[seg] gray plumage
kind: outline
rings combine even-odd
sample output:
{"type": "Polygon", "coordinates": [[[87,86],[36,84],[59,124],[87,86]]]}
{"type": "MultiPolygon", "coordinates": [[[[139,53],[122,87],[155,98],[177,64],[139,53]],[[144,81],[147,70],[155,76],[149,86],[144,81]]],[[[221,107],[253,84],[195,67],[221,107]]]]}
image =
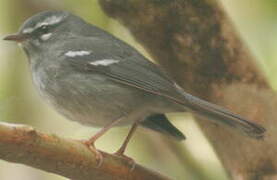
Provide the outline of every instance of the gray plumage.
{"type": "Polygon", "coordinates": [[[67,12],[59,11],[47,11],[34,16],[27,20],[21,28],[19,34],[24,34],[23,47],[29,58],[29,63],[31,67],[33,80],[41,95],[62,114],[69,119],[88,125],[101,127],[118,118],[122,119],[118,125],[128,125],[138,121],[144,126],[150,129],[169,135],[178,139],[185,139],[184,135],[169,122],[163,114],[171,112],[187,111],[195,113],[217,123],[225,125],[254,138],[261,138],[266,130],[262,127],[248,121],[239,116],[232,113],[227,110],[190,95],[185,92],[156,65],[150,62],[136,50],[127,44],[102,30],[92,25],[87,23],[80,18],[67,12]]]}

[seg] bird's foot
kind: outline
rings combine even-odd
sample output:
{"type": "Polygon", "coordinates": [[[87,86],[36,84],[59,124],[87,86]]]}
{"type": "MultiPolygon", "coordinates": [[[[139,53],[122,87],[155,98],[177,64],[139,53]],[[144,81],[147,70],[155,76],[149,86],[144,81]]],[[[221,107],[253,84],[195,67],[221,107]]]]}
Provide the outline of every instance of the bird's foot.
{"type": "Polygon", "coordinates": [[[120,151],[118,151],[113,154],[121,158],[122,158],[127,161],[131,168],[130,167],[130,171],[133,171],[135,168],[136,164],[135,160],[127,156],[119,150],[120,151]]]}
{"type": "Polygon", "coordinates": [[[91,151],[95,154],[97,163],[96,169],[97,168],[101,167],[103,163],[103,158],[104,160],[102,153],[95,148],[94,142],[93,142],[90,140],[85,140],[87,141],[82,141],[84,145],[86,145],[89,149],[91,151]]]}

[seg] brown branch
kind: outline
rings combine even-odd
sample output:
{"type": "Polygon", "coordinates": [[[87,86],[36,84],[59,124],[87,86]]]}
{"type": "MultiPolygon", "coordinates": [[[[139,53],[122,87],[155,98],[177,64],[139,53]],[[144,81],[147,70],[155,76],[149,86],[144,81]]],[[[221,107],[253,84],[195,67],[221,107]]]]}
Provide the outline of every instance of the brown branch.
{"type": "Polygon", "coordinates": [[[54,173],[76,180],[139,180],[143,179],[160,180],[169,180],[169,178],[163,176],[158,173],[145,168],[137,164],[133,170],[131,170],[131,165],[125,160],[119,157],[103,152],[104,160],[102,165],[98,169],[97,166],[98,162],[94,153],[85,146],[82,142],[74,140],[61,138],[54,135],[50,135],[39,132],[28,126],[7,124],[5,123],[0,123],[0,158],[7,161],[25,164],[42,170],[54,173]]]}
{"type": "Polygon", "coordinates": [[[148,51],[161,66],[168,71],[185,90],[193,94],[225,107],[253,121],[263,125],[267,128],[267,133],[264,141],[255,141],[228,130],[221,126],[218,126],[212,123],[200,120],[198,122],[213,146],[224,166],[234,179],[272,179],[277,173],[277,145],[276,141],[277,135],[276,111],[277,99],[275,94],[271,89],[265,77],[256,64],[256,61],[247,48],[240,39],[228,17],[225,13],[223,7],[216,0],[99,0],[100,4],[108,15],[120,21],[131,31],[134,36],[148,51]]]}

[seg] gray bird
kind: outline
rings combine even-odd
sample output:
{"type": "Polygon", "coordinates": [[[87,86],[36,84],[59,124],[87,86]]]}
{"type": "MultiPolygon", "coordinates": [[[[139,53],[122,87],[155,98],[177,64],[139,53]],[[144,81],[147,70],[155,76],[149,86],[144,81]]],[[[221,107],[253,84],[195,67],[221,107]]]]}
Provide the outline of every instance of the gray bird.
{"type": "Polygon", "coordinates": [[[184,135],[166,119],[165,113],[186,111],[194,113],[219,124],[225,125],[253,138],[259,139],[263,137],[265,129],[259,125],[251,122],[223,108],[188,94],[171,79],[156,65],[151,62],[132,47],[103,30],[88,23],[82,19],[68,12],[60,11],[46,11],[29,18],[22,26],[17,34],[7,36],[5,40],[15,41],[21,44],[28,57],[34,83],[40,95],[60,113],[69,119],[90,126],[103,128],[85,144],[91,145],[111,127],[125,125],[132,125],[130,132],[117,154],[123,156],[128,141],[138,125],[169,135],[179,140],[185,139],[184,135]]]}

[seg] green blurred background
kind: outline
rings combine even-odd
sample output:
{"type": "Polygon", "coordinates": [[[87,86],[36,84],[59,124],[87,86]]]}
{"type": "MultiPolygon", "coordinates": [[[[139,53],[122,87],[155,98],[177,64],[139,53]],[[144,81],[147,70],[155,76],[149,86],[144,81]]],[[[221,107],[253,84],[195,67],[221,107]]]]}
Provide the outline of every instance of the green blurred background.
{"type": "MultiPolygon", "coordinates": [[[[189,179],[196,180],[208,179],[213,180],[224,180],[228,178],[209,144],[196,125],[189,114],[180,113],[167,115],[174,121],[172,122],[185,133],[188,139],[184,142],[180,143],[146,130],[140,129],[130,143],[127,150],[127,155],[131,156],[139,163],[145,166],[161,172],[177,180],[189,179]]],[[[0,121],[4,121],[12,123],[21,123],[28,124],[42,131],[55,134],[66,137],[78,139],[83,139],[88,138],[98,130],[90,127],[85,127],[73,122],[68,121],[56,113],[39,98],[31,83],[30,75],[26,58],[22,50],[15,44],[0,40],[0,121]]],[[[277,66],[277,49],[275,45],[277,44],[277,0],[271,0],[255,1],[251,0],[222,0],[227,10],[242,36],[258,60],[258,65],[262,68],[269,79],[273,87],[277,88],[277,80],[275,79],[277,66]]],[[[16,32],[18,28],[25,19],[35,13],[43,10],[52,9],[62,9],[71,11],[92,23],[103,28],[131,44],[147,55],[141,46],[135,43],[128,31],[118,23],[104,15],[96,0],[61,0],[57,1],[51,0],[0,0],[0,39],[6,34],[16,32]]],[[[62,180],[66,178],[51,174],[21,165],[0,161],[0,180],[62,180]]],[[[115,151],[121,144],[128,131],[128,127],[113,129],[97,142],[97,147],[106,151],[111,152],[115,151]]]]}

